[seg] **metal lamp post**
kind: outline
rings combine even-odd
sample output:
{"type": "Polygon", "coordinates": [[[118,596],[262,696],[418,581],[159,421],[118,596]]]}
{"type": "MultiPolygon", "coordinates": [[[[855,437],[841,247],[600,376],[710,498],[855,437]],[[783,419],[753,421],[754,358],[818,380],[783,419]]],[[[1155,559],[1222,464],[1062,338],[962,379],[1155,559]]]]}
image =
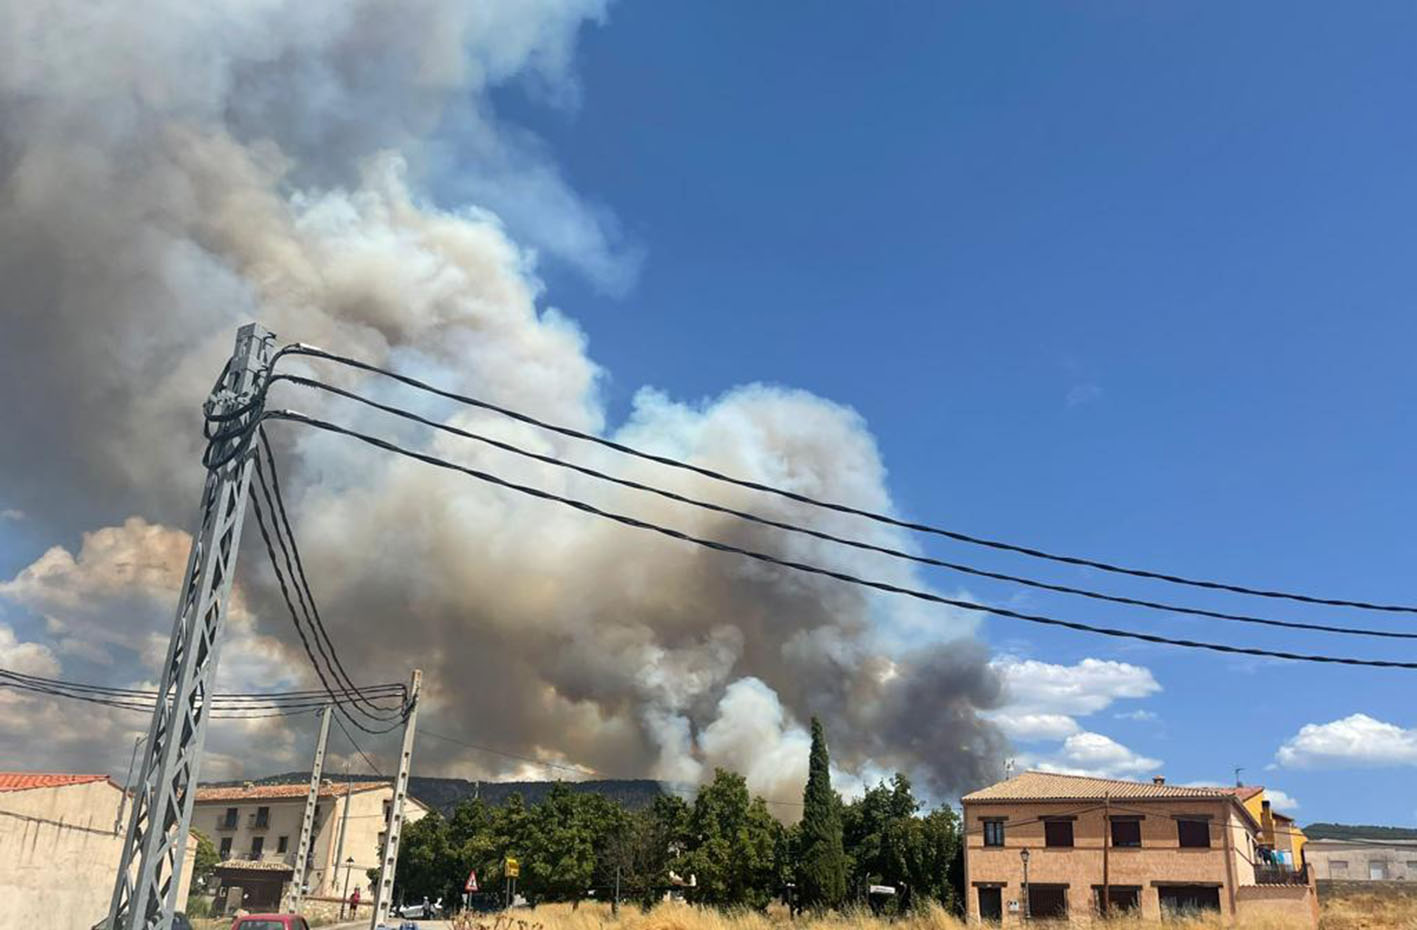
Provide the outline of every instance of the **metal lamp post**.
{"type": "Polygon", "coordinates": [[[1028,849],[1024,848],[1020,853],[1023,869],[1023,881],[1022,886],[1024,919],[1027,920],[1031,919],[1031,909],[1029,893],[1028,865],[1029,863],[1030,853],[1028,849]]]}
{"type": "MultiPolygon", "coordinates": [[[[341,909],[341,918],[343,918],[349,898],[348,891],[348,886],[352,869],[355,862],[352,856],[345,859],[346,875],[342,894],[341,909]]],[[[349,800],[346,799],[346,805],[349,800]]]]}

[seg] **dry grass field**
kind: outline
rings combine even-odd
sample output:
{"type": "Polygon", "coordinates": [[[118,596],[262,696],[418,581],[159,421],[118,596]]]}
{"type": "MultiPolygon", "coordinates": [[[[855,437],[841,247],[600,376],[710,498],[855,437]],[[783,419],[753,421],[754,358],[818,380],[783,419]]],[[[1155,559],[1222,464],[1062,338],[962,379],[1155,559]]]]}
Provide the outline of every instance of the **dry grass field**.
{"type": "MultiPolygon", "coordinates": [[[[789,921],[786,912],[750,913],[724,913],[677,904],[660,905],[646,914],[634,907],[623,907],[617,919],[605,904],[583,904],[574,910],[568,905],[544,905],[533,910],[517,912],[514,918],[479,915],[455,922],[456,930],[780,930],[784,924],[792,924],[799,930],[963,930],[965,923],[938,909],[898,920],[882,920],[866,914],[838,914],[789,921]]],[[[1417,900],[1359,895],[1332,902],[1323,908],[1320,930],[1386,930],[1390,928],[1417,930],[1417,900]]],[[[1095,921],[1092,925],[1127,930],[1208,930],[1222,926],[1218,919],[1169,920],[1163,924],[1118,917],[1109,922],[1095,921]]],[[[1236,925],[1236,930],[1296,930],[1282,922],[1255,920],[1236,925]]]]}

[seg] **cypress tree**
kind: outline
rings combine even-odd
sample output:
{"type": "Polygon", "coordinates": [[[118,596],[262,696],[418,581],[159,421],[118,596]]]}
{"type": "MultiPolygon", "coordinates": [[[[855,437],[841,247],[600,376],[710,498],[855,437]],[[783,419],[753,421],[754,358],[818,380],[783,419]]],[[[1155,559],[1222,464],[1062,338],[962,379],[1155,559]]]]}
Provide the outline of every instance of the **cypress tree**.
{"type": "Polygon", "coordinates": [[[803,907],[818,910],[840,906],[845,896],[846,872],[840,799],[832,789],[830,782],[828,749],[820,722],[814,717],[811,722],[811,745],[808,780],[804,792],[804,805],[800,831],[800,844],[798,860],[798,899],[803,907]]]}

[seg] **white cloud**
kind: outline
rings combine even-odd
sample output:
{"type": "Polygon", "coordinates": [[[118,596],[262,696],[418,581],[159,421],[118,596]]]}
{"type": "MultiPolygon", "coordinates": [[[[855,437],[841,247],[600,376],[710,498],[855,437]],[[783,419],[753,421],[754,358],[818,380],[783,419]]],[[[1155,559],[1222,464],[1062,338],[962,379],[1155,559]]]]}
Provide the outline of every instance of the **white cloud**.
{"type": "Polygon", "coordinates": [[[1347,717],[1324,724],[1307,724],[1279,748],[1275,759],[1279,765],[1296,768],[1358,768],[1409,765],[1417,765],[1417,730],[1405,729],[1358,712],[1347,717]]]}
{"type": "Polygon", "coordinates": [[[45,645],[32,642],[20,642],[12,628],[4,624],[0,624],[0,668],[20,673],[52,678],[57,676],[60,670],[60,663],[52,651],[45,645]]]}
{"type": "Polygon", "coordinates": [[[1140,722],[1154,721],[1160,719],[1156,713],[1143,709],[1137,709],[1129,712],[1121,712],[1114,714],[1114,718],[1120,720],[1126,720],[1140,722]]]}
{"type": "Polygon", "coordinates": [[[0,522],[7,521],[22,521],[27,517],[23,510],[12,508],[0,510],[0,522]]]}
{"type": "Polygon", "coordinates": [[[990,719],[1012,740],[1027,741],[1062,740],[1080,731],[1081,727],[1073,717],[1059,714],[1018,714],[1003,712],[989,715],[990,719]]]}
{"type": "Polygon", "coordinates": [[[1019,765],[1044,771],[1107,778],[1136,778],[1157,772],[1162,766],[1161,760],[1144,756],[1102,734],[1083,730],[1068,737],[1057,752],[1045,755],[1021,757],[1019,765]]]}
{"type": "Polygon", "coordinates": [[[1105,709],[1118,699],[1147,697],[1161,691],[1161,687],[1148,668],[1121,662],[1088,658],[1069,666],[1005,656],[995,660],[992,665],[1003,681],[1006,695],[1005,712],[1017,714],[1063,714],[1072,716],[1092,714],[1105,709]]]}
{"type": "Polygon", "coordinates": [[[1265,796],[1271,803],[1272,809],[1285,813],[1291,813],[1300,807],[1298,800],[1280,789],[1265,787],[1265,796]]]}
{"type": "MultiPolygon", "coordinates": [[[[1031,751],[1018,757],[1020,767],[1109,778],[1131,778],[1153,773],[1162,762],[1136,752],[1105,735],[1087,730],[1074,718],[1102,712],[1119,699],[1147,698],[1162,689],[1149,669],[1127,663],[1089,658],[1069,666],[1004,655],[990,663],[1003,681],[1005,701],[1002,707],[988,716],[1010,739],[1022,742],[1061,742],[1053,751],[1031,751]]],[[[1156,719],[1153,713],[1140,709],[1114,715],[1120,719],[1145,720],[1156,719]]]]}

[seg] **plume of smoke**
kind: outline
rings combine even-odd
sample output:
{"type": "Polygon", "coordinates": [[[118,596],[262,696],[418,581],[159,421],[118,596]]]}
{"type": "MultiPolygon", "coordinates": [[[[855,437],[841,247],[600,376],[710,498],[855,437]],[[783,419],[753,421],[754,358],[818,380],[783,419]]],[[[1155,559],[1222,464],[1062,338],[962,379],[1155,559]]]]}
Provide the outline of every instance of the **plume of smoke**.
{"type": "MultiPolygon", "coordinates": [[[[520,202],[519,234],[615,289],[632,278],[636,253],[562,183],[552,164],[498,124],[486,92],[501,81],[533,80],[573,101],[572,52],[578,28],[605,15],[598,0],[463,4],[452,0],[149,4],[141,16],[111,3],[0,1],[8,28],[0,33],[0,271],[6,338],[0,345],[0,396],[23,400],[0,409],[0,477],[26,512],[60,536],[139,513],[157,525],[187,526],[200,479],[198,407],[239,323],[256,317],[285,337],[327,345],[584,429],[606,430],[596,368],[577,324],[542,302],[532,259],[485,206],[440,207],[417,193],[449,120],[471,144],[464,176],[486,204],[520,202]]],[[[788,794],[803,781],[802,722],[813,713],[827,721],[837,766],[854,774],[906,769],[942,797],[995,773],[1003,739],[976,711],[998,705],[1001,691],[967,616],[932,613],[923,646],[919,608],[840,585],[690,548],[371,452],[345,439],[276,427],[298,530],[324,612],[357,679],[386,680],[422,663],[436,725],[515,752],[618,772],[692,781],[721,763],[748,771],[756,790],[788,794]]],[[[692,406],[645,389],[615,438],[770,483],[878,509],[891,508],[884,469],[867,427],[853,411],[799,391],[749,385],[692,406]]],[[[901,583],[920,584],[908,567],[614,489],[465,442],[405,433],[441,455],[686,530],[901,583]]],[[[515,424],[397,394],[427,414],[676,490],[904,548],[898,534],[588,450],[515,424]]],[[[81,623],[39,579],[15,578],[0,595],[44,614],[59,632],[81,623]]],[[[247,560],[244,608],[266,636],[286,634],[269,580],[247,560]]],[[[402,430],[374,414],[305,393],[280,402],[388,433],[402,430]]],[[[429,769],[491,776],[498,760],[429,745],[419,755],[429,769]]],[[[145,641],[155,624],[147,617],[103,642],[145,641]]],[[[338,375],[368,391],[393,395],[389,386],[338,375]]]]}

